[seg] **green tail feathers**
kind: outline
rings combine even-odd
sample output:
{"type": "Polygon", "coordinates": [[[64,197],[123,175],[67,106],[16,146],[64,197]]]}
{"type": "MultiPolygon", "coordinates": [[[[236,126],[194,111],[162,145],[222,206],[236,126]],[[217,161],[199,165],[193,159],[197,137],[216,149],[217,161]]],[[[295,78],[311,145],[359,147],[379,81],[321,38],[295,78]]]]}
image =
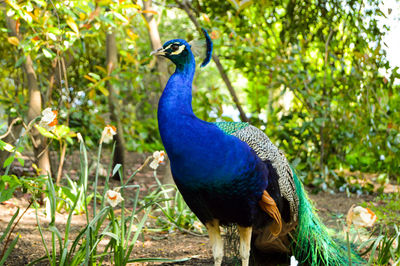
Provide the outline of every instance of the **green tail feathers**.
{"type": "MultiPolygon", "coordinates": [[[[299,262],[300,265],[304,264],[315,265],[349,265],[349,253],[347,249],[347,245],[343,242],[334,240],[328,233],[328,231],[315,212],[314,206],[310,202],[301,182],[293,171],[297,194],[299,199],[299,222],[294,237],[295,246],[294,249],[294,255],[299,262]]],[[[351,250],[351,261],[352,265],[364,265],[365,261],[353,250],[351,250]]]]}

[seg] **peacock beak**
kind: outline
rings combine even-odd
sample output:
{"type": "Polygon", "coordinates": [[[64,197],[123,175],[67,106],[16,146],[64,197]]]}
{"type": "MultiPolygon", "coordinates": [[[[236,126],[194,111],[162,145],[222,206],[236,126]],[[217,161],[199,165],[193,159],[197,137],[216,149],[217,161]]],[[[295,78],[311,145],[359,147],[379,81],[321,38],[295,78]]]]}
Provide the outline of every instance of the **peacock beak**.
{"type": "Polygon", "coordinates": [[[150,56],[156,55],[157,56],[162,56],[166,54],[164,48],[162,47],[160,48],[155,50],[150,53],[150,56]]]}

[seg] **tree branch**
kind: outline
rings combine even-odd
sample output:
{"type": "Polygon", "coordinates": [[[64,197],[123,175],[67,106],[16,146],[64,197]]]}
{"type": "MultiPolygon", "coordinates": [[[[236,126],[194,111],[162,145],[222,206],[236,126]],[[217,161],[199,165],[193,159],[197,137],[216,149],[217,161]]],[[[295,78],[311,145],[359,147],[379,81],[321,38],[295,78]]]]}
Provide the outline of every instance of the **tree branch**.
{"type": "Polygon", "coordinates": [[[0,135],[0,139],[2,139],[8,136],[10,133],[14,124],[22,119],[18,117],[19,118],[15,118],[10,124],[6,133],[2,135],[0,135]]]}
{"type": "MultiPolygon", "coordinates": [[[[240,114],[240,117],[242,121],[247,122],[249,121],[240,103],[236,93],[230,81],[228,76],[221,63],[218,56],[215,54],[213,54],[212,57],[223,80],[228,90],[232,97],[232,99],[236,106],[240,114]]],[[[191,10],[193,8],[190,3],[184,0],[184,1],[175,0],[175,1],[179,7],[185,11],[199,32],[202,33],[201,27],[196,17],[191,10]]]]}

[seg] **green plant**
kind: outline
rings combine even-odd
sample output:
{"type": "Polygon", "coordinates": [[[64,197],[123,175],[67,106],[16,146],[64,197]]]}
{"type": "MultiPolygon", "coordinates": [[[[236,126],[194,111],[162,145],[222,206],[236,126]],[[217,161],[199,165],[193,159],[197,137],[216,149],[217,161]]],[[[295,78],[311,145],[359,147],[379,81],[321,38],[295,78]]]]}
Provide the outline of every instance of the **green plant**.
{"type": "Polygon", "coordinates": [[[42,176],[36,177],[28,177],[24,176],[18,177],[14,175],[0,175],[0,202],[3,202],[13,197],[14,190],[21,189],[23,193],[28,193],[34,195],[38,195],[43,192],[42,187],[45,183],[46,179],[42,176]]]}
{"type": "Polygon", "coordinates": [[[387,226],[381,226],[372,232],[369,240],[365,241],[359,248],[367,247],[364,253],[365,254],[369,253],[370,258],[369,259],[367,265],[399,265],[400,261],[400,243],[399,245],[400,237],[400,232],[396,224],[392,229],[388,230],[387,226]]]}
{"type": "MultiPolygon", "coordinates": [[[[51,219],[50,223],[47,229],[52,232],[51,243],[51,249],[50,251],[44,237],[42,228],[38,219],[37,211],[39,210],[35,204],[36,212],[36,217],[40,234],[46,251],[46,256],[40,258],[30,263],[32,265],[47,258],[51,265],[78,265],[91,263],[95,261],[94,255],[96,254],[98,244],[105,234],[99,232],[101,226],[105,220],[111,207],[102,205],[101,210],[90,219],[88,209],[89,200],[87,195],[88,181],[88,164],[86,148],[82,139],[80,146],[81,162],[81,172],[79,182],[79,186],[72,182],[72,188],[77,190],[70,194],[68,200],[61,200],[66,203],[69,210],[63,238],[56,226],[56,217],[57,205],[59,205],[60,199],[56,195],[56,189],[51,178],[48,178],[46,185],[47,185],[48,213],[51,219]],[[81,229],[74,241],[69,241],[69,234],[71,227],[71,221],[73,213],[77,211],[78,207],[85,213],[87,223],[85,227],[81,229]],[[57,252],[57,243],[59,247],[57,252]]],[[[96,206],[96,200],[92,203],[96,206]]],[[[63,191],[69,191],[67,188],[63,191]]]]}
{"type": "MultiPolygon", "coordinates": [[[[15,246],[19,238],[19,235],[17,235],[11,243],[9,247],[7,248],[9,238],[10,238],[12,232],[11,227],[19,212],[19,207],[9,222],[6,229],[5,230],[0,238],[0,242],[4,243],[0,256],[0,265],[3,265],[5,261],[15,246]],[[7,239],[5,243],[3,241],[7,236],[7,239]]],[[[15,227],[14,225],[13,229],[15,227]]]]}
{"type": "Polygon", "coordinates": [[[0,243],[4,243],[3,247],[0,254],[0,266],[4,265],[5,261],[12,251],[17,243],[20,236],[19,234],[12,240],[9,247],[7,248],[9,242],[12,234],[16,226],[19,222],[22,217],[30,207],[32,203],[32,201],[29,205],[18,219],[14,225],[14,221],[17,217],[20,211],[19,207],[10,220],[5,230],[1,236],[0,239],[0,243]],[[4,239],[6,239],[5,243],[4,239]]]}
{"type": "Polygon", "coordinates": [[[181,231],[190,232],[194,230],[200,233],[203,233],[203,227],[193,212],[189,208],[185,202],[182,196],[175,185],[169,184],[162,184],[157,177],[156,171],[154,171],[153,174],[157,184],[157,188],[151,193],[147,195],[144,201],[152,201],[158,208],[154,211],[161,211],[163,214],[163,216],[157,216],[157,222],[161,227],[161,231],[171,231],[175,229],[175,228],[181,231]]]}
{"type": "MultiPolygon", "coordinates": [[[[67,181],[67,185],[59,186],[55,186],[56,196],[60,199],[57,203],[56,209],[59,211],[62,209],[69,211],[74,204],[73,203],[77,200],[74,210],[74,214],[82,214],[86,212],[85,206],[90,204],[90,202],[94,196],[94,193],[91,193],[85,197],[80,191],[83,189],[83,184],[79,181],[77,182],[66,176],[67,181]]],[[[49,209],[49,201],[46,201],[46,209],[49,209]]]]}
{"type": "MultiPolygon", "coordinates": [[[[143,166],[138,169],[130,176],[125,183],[121,178],[121,186],[114,190],[118,190],[123,198],[125,189],[133,189],[136,191],[133,201],[132,211],[129,216],[125,214],[127,203],[121,201],[121,214],[117,216],[112,206],[106,206],[106,200],[109,189],[109,176],[114,175],[120,169],[121,165],[116,165],[112,171],[111,175],[111,166],[107,176],[104,188],[100,196],[97,196],[101,198],[100,206],[97,206],[97,201],[93,200],[93,214],[92,219],[89,215],[88,207],[89,201],[87,194],[88,184],[88,165],[86,148],[82,138],[80,148],[81,158],[81,170],[80,179],[78,183],[83,185],[78,188],[75,184],[71,187],[78,190],[67,200],[61,199],[57,196],[57,190],[51,178],[46,181],[49,214],[50,218],[50,223],[47,229],[51,232],[51,250],[48,246],[43,235],[43,229],[39,222],[37,213],[38,207],[35,203],[37,222],[42,241],[46,251],[46,255],[30,263],[32,265],[47,258],[50,265],[102,265],[107,256],[111,255],[110,259],[113,265],[125,265],[132,262],[157,261],[163,261],[174,262],[175,260],[164,259],[160,258],[151,258],[131,259],[130,255],[137,240],[142,231],[145,222],[152,208],[154,202],[152,201],[138,208],[140,186],[136,185],[127,185],[143,166]],[[77,236],[73,241],[69,240],[72,216],[78,207],[78,202],[82,203],[83,210],[86,216],[86,226],[80,230],[77,236]],[[56,212],[61,200],[68,206],[68,218],[65,227],[65,232],[63,237],[56,226],[56,212]],[[103,251],[98,250],[98,245],[104,238],[110,238],[103,251]],[[143,217],[138,217],[143,211],[143,217]]],[[[95,179],[93,184],[94,190],[94,194],[97,194],[98,164],[95,179]]],[[[98,157],[98,162],[100,161],[102,145],[100,142],[98,157]]]]}
{"type": "Polygon", "coordinates": [[[56,182],[57,186],[60,183],[61,179],[62,170],[65,158],[67,144],[73,144],[73,139],[71,138],[76,136],[76,133],[72,131],[71,130],[68,126],[62,125],[56,125],[54,129],[55,130],[49,131],[47,129],[40,126],[36,126],[40,134],[41,134],[45,137],[56,140],[59,142],[59,150],[60,156],[59,165],[57,173],[56,182]]]}

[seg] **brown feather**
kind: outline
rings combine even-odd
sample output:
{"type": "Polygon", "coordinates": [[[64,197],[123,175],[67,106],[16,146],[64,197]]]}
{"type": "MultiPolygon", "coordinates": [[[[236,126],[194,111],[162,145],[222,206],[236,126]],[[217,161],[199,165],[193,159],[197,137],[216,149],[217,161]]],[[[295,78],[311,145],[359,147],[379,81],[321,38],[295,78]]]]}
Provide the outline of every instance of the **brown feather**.
{"type": "Polygon", "coordinates": [[[269,194],[266,190],[263,193],[261,200],[259,202],[259,206],[274,220],[270,227],[270,231],[273,236],[277,236],[281,233],[282,229],[282,222],[281,215],[277,206],[274,200],[269,194]]]}

